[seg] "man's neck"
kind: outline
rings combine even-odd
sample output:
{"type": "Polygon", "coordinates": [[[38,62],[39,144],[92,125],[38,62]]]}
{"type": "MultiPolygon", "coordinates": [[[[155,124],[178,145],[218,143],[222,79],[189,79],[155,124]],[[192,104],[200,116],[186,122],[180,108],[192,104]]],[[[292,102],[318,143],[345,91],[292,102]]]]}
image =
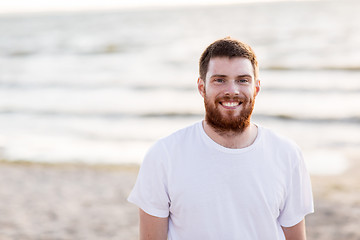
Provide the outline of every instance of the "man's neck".
{"type": "Polygon", "coordinates": [[[241,132],[227,131],[229,132],[222,132],[220,133],[217,131],[210,125],[204,119],[203,123],[203,127],[205,132],[212,140],[221,145],[227,148],[236,149],[244,148],[250,146],[255,140],[257,136],[258,130],[256,125],[252,123],[241,132]]]}

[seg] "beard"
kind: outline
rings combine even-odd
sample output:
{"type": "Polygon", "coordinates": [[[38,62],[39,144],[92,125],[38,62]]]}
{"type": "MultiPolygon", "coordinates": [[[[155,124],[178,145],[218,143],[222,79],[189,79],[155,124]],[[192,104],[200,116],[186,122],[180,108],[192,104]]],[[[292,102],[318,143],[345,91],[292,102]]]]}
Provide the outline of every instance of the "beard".
{"type": "Polygon", "coordinates": [[[205,119],[206,121],[217,133],[222,134],[230,132],[241,133],[250,125],[250,121],[255,102],[255,93],[253,98],[241,98],[237,97],[231,98],[227,96],[221,97],[216,98],[213,103],[207,96],[205,91],[204,100],[205,108],[206,112],[205,119]],[[242,109],[239,115],[234,115],[234,111],[229,111],[225,114],[221,113],[219,108],[220,102],[225,100],[236,100],[242,102],[242,109]]]}

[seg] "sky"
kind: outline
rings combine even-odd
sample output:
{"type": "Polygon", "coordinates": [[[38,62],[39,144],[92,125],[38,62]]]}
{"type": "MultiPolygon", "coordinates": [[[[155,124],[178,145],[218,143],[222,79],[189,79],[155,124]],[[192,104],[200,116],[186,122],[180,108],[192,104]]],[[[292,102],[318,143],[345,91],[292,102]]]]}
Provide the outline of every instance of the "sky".
{"type": "Polygon", "coordinates": [[[300,0],[170,0],[172,1],[166,0],[0,0],[0,13],[4,14],[30,12],[42,12],[65,11],[81,11],[104,10],[108,10],[154,6],[166,6],[189,5],[229,4],[233,3],[254,2],[288,1],[302,1],[300,0]]]}

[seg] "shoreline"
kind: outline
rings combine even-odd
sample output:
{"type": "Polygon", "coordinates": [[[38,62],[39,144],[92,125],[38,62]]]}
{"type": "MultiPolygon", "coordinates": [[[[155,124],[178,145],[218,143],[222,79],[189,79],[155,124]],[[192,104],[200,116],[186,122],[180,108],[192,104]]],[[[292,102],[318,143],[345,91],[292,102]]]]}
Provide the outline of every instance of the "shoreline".
{"type": "Polygon", "coordinates": [[[0,159],[0,166],[4,165],[21,166],[35,167],[54,168],[60,168],[58,169],[65,168],[80,168],[97,170],[114,171],[126,171],[133,172],[137,173],[140,167],[140,165],[136,163],[122,163],[118,164],[108,163],[97,163],[75,162],[36,162],[25,160],[12,160],[0,159]]]}

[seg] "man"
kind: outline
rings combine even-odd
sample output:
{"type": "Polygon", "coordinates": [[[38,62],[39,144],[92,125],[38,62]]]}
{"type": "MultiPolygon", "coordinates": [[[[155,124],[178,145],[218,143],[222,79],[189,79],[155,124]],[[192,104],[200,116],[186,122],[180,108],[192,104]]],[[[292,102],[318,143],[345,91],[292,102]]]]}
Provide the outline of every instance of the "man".
{"type": "Polygon", "coordinates": [[[254,51],[247,45],[234,39],[227,38],[216,41],[208,46],[200,58],[200,76],[197,83],[198,89],[204,100],[206,115],[204,120],[174,133],[158,141],[148,152],[142,164],[136,184],[128,200],[140,207],[140,239],[203,240],[284,240],[306,240],[304,217],[313,211],[313,204],[310,179],[305,167],[300,150],[294,143],[274,133],[270,130],[253,123],[250,120],[256,97],[260,89],[260,82],[258,78],[258,64],[254,51]]]}

